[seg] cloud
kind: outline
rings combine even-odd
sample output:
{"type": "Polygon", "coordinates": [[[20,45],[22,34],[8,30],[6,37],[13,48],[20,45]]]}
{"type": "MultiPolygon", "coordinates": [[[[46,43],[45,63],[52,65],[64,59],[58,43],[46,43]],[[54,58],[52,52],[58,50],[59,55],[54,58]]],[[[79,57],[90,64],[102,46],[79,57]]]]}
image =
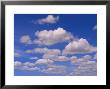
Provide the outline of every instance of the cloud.
{"type": "Polygon", "coordinates": [[[94,55],[93,57],[90,55],[86,55],[80,58],[75,57],[77,56],[73,56],[69,59],[71,59],[71,63],[74,63],[72,64],[77,65],[72,71],[71,73],[70,71],[70,75],[75,76],[96,76],[97,74],[97,62],[95,61],[91,61],[92,58],[93,60],[94,55]]]}
{"type": "Polygon", "coordinates": [[[97,30],[97,25],[96,25],[91,29],[96,30],[97,30]]]}
{"type": "Polygon", "coordinates": [[[20,42],[24,44],[32,44],[32,43],[31,39],[29,35],[25,35],[20,38],[20,42]]]}
{"type": "Polygon", "coordinates": [[[15,52],[14,55],[14,57],[20,57],[21,55],[19,53],[15,52]]]}
{"type": "Polygon", "coordinates": [[[26,62],[22,65],[32,67],[36,65],[34,63],[26,62]]]}
{"type": "Polygon", "coordinates": [[[15,68],[16,67],[22,66],[22,63],[18,61],[15,61],[14,64],[15,68]]]}
{"type": "Polygon", "coordinates": [[[62,52],[58,49],[49,49],[45,47],[46,48],[35,48],[31,50],[27,50],[24,52],[29,53],[42,53],[40,54],[44,53],[43,54],[56,55],[60,55],[61,53],[62,52]]]}
{"type": "Polygon", "coordinates": [[[74,64],[80,63],[84,63],[90,61],[93,57],[90,55],[84,55],[83,57],[79,58],[76,56],[74,56],[70,57],[71,62],[74,64]]]}
{"type": "Polygon", "coordinates": [[[47,46],[52,45],[58,43],[69,41],[74,39],[72,38],[74,38],[70,32],[68,32],[62,28],[58,27],[60,28],[58,28],[54,30],[51,30],[47,31],[49,30],[38,31],[34,34],[36,35],[38,39],[36,39],[33,41],[35,44],[44,45],[49,45],[47,46]]]}
{"type": "Polygon", "coordinates": [[[93,45],[90,45],[86,39],[80,38],[82,39],[76,40],[78,41],[73,41],[68,44],[63,51],[64,56],[66,53],[66,55],[69,54],[80,54],[89,53],[96,52],[97,48],[92,46],[93,45]]]}
{"type": "Polygon", "coordinates": [[[40,59],[36,61],[35,64],[49,64],[53,63],[53,61],[49,59],[40,59]]]}
{"type": "Polygon", "coordinates": [[[18,70],[24,70],[31,71],[40,70],[40,68],[36,67],[34,63],[28,62],[23,63],[19,61],[15,61],[14,64],[14,68],[18,70]]]}
{"type": "MultiPolygon", "coordinates": [[[[56,17],[52,15],[49,15],[45,18],[44,18],[37,20],[37,23],[42,24],[51,24],[55,23],[59,20],[59,16],[56,16],[56,17]]],[[[36,24],[36,20],[34,23],[36,24]]]]}
{"type": "Polygon", "coordinates": [[[42,72],[50,74],[60,74],[64,75],[68,72],[66,72],[66,67],[62,65],[49,65],[47,69],[42,70],[42,72]]]}
{"type": "Polygon", "coordinates": [[[35,60],[39,58],[37,57],[30,57],[31,60],[35,60]]]}
{"type": "Polygon", "coordinates": [[[97,74],[97,63],[94,61],[90,61],[82,63],[78,66],[78,67],[74,69],[74,71],[70,73],[70,75],[75,76],[96,76],[97,74]]]}

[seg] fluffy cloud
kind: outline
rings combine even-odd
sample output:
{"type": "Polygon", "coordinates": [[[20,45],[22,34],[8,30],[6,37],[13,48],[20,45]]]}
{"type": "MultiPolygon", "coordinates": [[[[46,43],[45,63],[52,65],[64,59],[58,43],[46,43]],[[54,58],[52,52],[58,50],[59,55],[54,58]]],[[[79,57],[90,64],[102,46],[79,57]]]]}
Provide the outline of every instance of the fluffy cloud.
{"type": "Polygon", "coordinates": [[[60,28],[58,28],[54,30],[51,30],[47,31],[49,30],[38,31],[34,34],[36,35],[38,39],[35,39],[34,42],[35,44],[44,45],[49,45],[47,46],[52,45],[58,43],[59,43],[72,40],[73,38],[72,34],[68,32],[62,28],[58,27],[60,28]]]}
{"type": "Polygon", "coordinates": [[[53,63],[53,61],[49,59],[40,59],[36,61],[35,64],[49,64],[53,63]]]}
{"type": "Polygon", "coordinates": [[[78,54],[89,53],[96,52],[96,47],[94,47],[88,43],[89,42],[85,39],[82,38],[76,41],[73,41],[68,44],[63,51],[63,54],[78,54]]]}
{"type": "Polygon", "coordinates": [[[90,60],[94,58],[93,57],[89,55],[86,55],[80,58],[75,57],[77,56],[73,56],[70,58],[72,63],[77,65],[70,74],[70,75],[75,76],[96,76],[97,74],[97,62],[96,61],[92,61],[90,60]]]}
{"type": "Polygon", "coordinates": [[[15,68],[16,67],[22,66],[22,63],[18,61],[15,61],[14,64],[15,68]]]}
{"type": "Polygon", "coordinates": [[[20,42],[24,44],[32,44],[32,43],[31,39],[29,35],[25,35],[20,38],[20,42]]]}
{"type": "Polygon", "coordinates": [[[55,23],[59,20],[59,16],[56,16],[56,17],[52,15],[49,15],[45,18],[39,19],[37,22],[40,24],[46,24],[50,23],[51,24],[55,23]]]}
{"type": "Polygon", "coordinates": [[[24,70],[31,71],[40,70],[40,68],[36,67],[34,63],[28,62],[23,63],[19,61],[15,61],[14,64],[14,68],[18,70],[24,70]]]}
{"type": "Polygon", "coordinates": [[[77,68],[76,67],[74,71],[70,73],[70,75],[77,76],[96,76],[97,74],[97,63],[94,61],[90,61],[80,64],[77,68]]]}
{"type": "Polygon", "coordinates": [[[42,72],[44,72],[50,74],[58,74],[65,75],[66,73],[66,67],[61,65],[49,65],[47,69],[42,70],[42,72]]]}
{"type": "Polygon", "coordinates": [[[90,55],[84,55],[83,57],[79,58],[78,58],[75,56],[70,57],[71,62],[74,64],[80,63],[84,63],[90,61],[93,57],[90,55]]]}
{"type": "Polygon", "coordinates": [[[54,49],[42,48],[36,48],[31,50],[27,50],[24,52],[29,53],[41,53],[51,55],[60,55],[61,53],[62,52],[58,49],[54,49]]]}

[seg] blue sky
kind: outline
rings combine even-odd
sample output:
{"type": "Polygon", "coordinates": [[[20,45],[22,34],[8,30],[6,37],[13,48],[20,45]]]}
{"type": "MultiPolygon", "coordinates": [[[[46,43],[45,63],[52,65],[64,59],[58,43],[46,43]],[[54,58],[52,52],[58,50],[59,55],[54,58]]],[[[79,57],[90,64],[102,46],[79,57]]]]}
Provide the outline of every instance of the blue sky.
{"type": "Polygon", "coordinates": [[[91,75],[92,76],[96,75],[97,69],[96,67],[97,63],[96,59],[97,52],[96,54],[97,48],[97,15],[95,14],[15,14],[14,17],[14,54],[15,52],[14,59],[15,60],[14,67],[14,75],[17,76],[68,76],[87,76],[91,75]],[[93,71],[88,71],[90,70],[89,67],[93,71]]]}

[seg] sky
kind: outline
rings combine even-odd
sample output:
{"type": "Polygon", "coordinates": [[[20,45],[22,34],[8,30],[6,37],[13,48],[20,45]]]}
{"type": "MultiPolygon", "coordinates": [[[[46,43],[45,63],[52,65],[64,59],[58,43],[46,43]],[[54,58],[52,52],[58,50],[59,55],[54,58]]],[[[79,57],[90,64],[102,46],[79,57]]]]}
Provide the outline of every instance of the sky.
{"type": "Polygon", "coordinates": [[[97,15],[95,14],[15,14],[14,17],[14,75],[17,76],[96,76],[97,74],[97,15]]]}

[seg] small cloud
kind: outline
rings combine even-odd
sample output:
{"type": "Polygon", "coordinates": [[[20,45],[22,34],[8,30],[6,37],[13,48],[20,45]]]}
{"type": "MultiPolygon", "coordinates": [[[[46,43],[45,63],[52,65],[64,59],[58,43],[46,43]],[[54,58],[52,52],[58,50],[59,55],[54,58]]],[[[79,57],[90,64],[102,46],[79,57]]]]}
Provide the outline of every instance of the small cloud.
{"type": "Polygon", "coordinates": [[[93,30],[97,30],[97,26],[96,24],[93,28],[93,30]]]}
{"type": "Polygon", "coordinates": [[[40,59],[36,61],[35,64],[49,64],[53,63],[53,61],[49,59],[40,59]]]}
{"type": "Polygon", "coordinates": [[[32,43],[31,39],[29,35],[25,35],[20,38],[20,42],[24,44],[32,44],[32,43]]]}
{"type": "Polygon", "coordinates": [[[56,16],[56,17],[52,15],[48,15],[47,17],[40,19],[34,22],[35,25],[36,23],[43,24],[51,24],[55,23],[59,20],[59,16],[56,16]]]}
{"type": "Polygon", "coordinates": [[[50,74],[60,74],[65,75],[67,73],[66,68],[65,66],[61,65],[49,65],[47,69],[42,70],[42,72],[50,74]]]}
{"type": "Polygon", "coordinates": [[[63,51],[63,55],[72,54],[80,54],[89,53],[96,52],[97,48],[92,46],[93,45],[90,45],[86,39],[81,38],[81,39],[74,41],[70,42],[65,48],[63,51]]]}
{"type": "Polygon", "coordinates": [[[31,60],[35,60],[39,58],[37,57],[30,57],[31,60]]]}
{"type": "Polygon", "coordinates": [[[14,55],[14,57],[20,57],[21,55],[19,53],[15,52],[14,55]]]}

